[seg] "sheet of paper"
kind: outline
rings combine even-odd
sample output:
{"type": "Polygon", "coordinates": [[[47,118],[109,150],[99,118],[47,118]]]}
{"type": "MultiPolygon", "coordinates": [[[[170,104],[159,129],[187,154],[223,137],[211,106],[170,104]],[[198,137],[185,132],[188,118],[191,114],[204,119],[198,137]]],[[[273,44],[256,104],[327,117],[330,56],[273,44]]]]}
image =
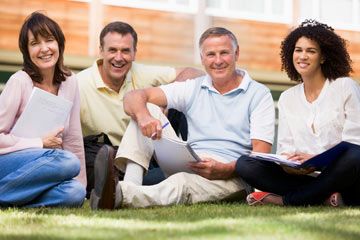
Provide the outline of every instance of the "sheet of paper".
{"type": "Polygon", "coordinates": [[[187,172],[191,173],[192,171],[185,165],[189,162],[193,162],[200,161],[200,159],[187,143],[178,139],[171,139],[163,136],[160,140],[153,140],[157,162],[165,174],[165,175],[169,176],[175,173],[180,172],[187,172]]]}
{"type": "Polygon", "coordinates": [[[16,136],[21,137],[29,138],[42,137],[52,131],[64,126],[71,110],[72,106],[72,102],[65,99],[61,97],[57,96],[38,88],[34,87],[33,91],[27,104],[23,112],[12,129],[10,133],[16,136]]]}
{"type": "Polygon", "coordinates": [[[270,161],[274,162],[291,167],[300,169],[302,168],[307,169],[312,168],[321,171],[325,167],[329,165],[333,161],[339,158],[346,150],[350,148],[354,144],[344,141],[343,141],[329,149],[319,154],[314,156],[301,164],[300,162],[293,161],[287,160],[285,156],[281,155],[252,152],[249,156],[261,160],[270,161]]]}
{"type": "Polygon", "coordinates": [[[293,167],[295,167],[301,165],[301,163],[300,162],[292,161],[288,160],[285,156],[281,155],[265,153],[253,152],[250,155],[250,157],[253,157],[257,159],[262,160],[274,162],[288,166],[293,167]]]}

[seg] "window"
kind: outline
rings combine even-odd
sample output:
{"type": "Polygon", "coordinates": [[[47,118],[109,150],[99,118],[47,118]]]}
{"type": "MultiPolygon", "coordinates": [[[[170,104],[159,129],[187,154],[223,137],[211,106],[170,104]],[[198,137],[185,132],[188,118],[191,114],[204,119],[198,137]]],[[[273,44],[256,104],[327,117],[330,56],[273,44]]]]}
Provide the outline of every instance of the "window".
{"type": "Polygon", "coordinates": [[[250,0],[252,1],[244,0],[207,0],[207,8],[206,10],[207,14],[214,16],[248,19],[255,20],[265,21],[286,23],[290,23],[292,19],[292,1],[286,0],[250,0]]]}
{"type": "Polygon", "coordinates": [[[157,10],[170,11],[178,12],[191,13],[196,13],[197,9],[197,0],[120,0],[122,1],[116,0],[102,0],[102,3],[105,4],[117,6],[121,6],[137,8],[141,8],[157,10]]]}
{"type": "Polygon", "coordinates": [[[264,0],[254,0],[250,1],[246,0],[229,0],[229,9],[234,9],[232,10],[241,11],[251,13],[255,13],[257,14],[265,12],[265,7],[264,0]]]}
{"type": "Polygon", "coordinates": [[[342,1],[334,0],[313,0],[311,3],[307,0],[301,0],[300,15],[300,22],[308,18],[312,18],[336,28],[350,30],[354,30],[358,31],[360,28],[360,0],[340,0],[342,1]]]}

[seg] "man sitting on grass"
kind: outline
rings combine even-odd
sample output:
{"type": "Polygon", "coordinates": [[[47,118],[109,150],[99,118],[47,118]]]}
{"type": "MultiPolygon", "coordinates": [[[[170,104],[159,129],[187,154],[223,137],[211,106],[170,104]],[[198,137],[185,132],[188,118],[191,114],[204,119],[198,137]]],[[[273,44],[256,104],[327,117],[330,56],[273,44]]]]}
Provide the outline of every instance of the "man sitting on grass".
{"type": "Polygon", "coordinates": [[[99,154],[95,161],[95,187],[91,195],[90,204],[92,209],[111,209],[123,207],[136,207],[161,206],[184,203],[188,204],[226,199],[245,199],[247,187],[245,183],[234,174],[236,159],[252,150],[260,152],[270,152],[274,134],[274,111],[273,100],[268,88],[252,80],[246,71],[241,69],[236,69],[236,62],[239,56],[239,48],[235,35],[226,29],[217,27],[209,29],[202,34],[199,43],[202,63],[208,75],[190,81],[173,83],[159,87],[132,91],[125,96],[124,103],[125,112],[133,118],[125,133],[117,154],[116,161],[117,168],[124,169],[129,162],[138,167],[126,168],[124,181],[118,182],[114,175],[112,165],[112,159],[104,154],[99,154]],[[174,136],[171,126],[162,129],[162,125],[168,121],[157,106],[168,108],[174,108],[184,113],[188,121],[188,142],[202,160],[189,166],[194,173],[177,173],[158,184],[150,186],[137,185],[132,182],[139,182],[148,166],[154,150],[151,138],[158,139],[163,135],[174,136]]]}

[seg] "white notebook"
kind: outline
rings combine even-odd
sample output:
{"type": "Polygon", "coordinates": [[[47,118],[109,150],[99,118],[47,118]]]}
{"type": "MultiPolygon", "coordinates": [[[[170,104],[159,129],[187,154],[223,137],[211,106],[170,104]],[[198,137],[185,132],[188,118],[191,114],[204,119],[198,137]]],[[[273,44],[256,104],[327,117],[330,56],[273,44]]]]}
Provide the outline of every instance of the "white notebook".
{"type": "Polygon", "coordinates": [[[23,112],[15,124],[10,133],[16,136],[21,137],[29,138],[42,137],[49,133],[58,129],[65,126],[66,120],[68,119],[72,106],[72,102],[68,100],[50,93],[41,89],[34,87],[34,88],[27,104],[23,112]]]}
{"type": "Polygon", "coordinates": [[[168,138],[163,136],[160,140],[153,140],[154,147],[157,161],[160,167],[166,176],[169,176],[175,173],[180,172],[193,172],[186,166],[188,162],[193,162],[202,161],[199,157],[187,143],[178,139],[174,139],[168,138]]]}
{"type": "Polygon", "coordinates": [[[351,143],[343,141],[329,149],[319,154],[314,156],[303,163],[289,160],[283,155],[269,154],[253,152],[249,156],[259,160],[275,162],[279,164],[294,168],[299,168],[297,169],[305,168],[303,169],[312,168],[321,171],[325,167],[332,163],[331,162],[335,160],[351,147],[351,143]]]}
{"type": "Polygon", "coordinates": [[[296,167],[300,165],[302,164],[300,162],[288,160],[286,156],[282,155],[265,153],[256,152],[252,152],[249,156],[259,160],[274,162],[287,166],[292,167],[296,167]]]}

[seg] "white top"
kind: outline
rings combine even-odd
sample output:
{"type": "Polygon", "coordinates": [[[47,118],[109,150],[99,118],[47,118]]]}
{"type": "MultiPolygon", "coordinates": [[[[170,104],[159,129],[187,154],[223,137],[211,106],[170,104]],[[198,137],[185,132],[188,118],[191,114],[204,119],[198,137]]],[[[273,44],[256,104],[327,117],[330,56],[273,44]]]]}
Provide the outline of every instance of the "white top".
{"type": "Polygon", "coordinates": [[[220,94],[212,85],[212,81],[209,75],[203,76],[193,80],[189,80],[185,82],[176,82],[171,84],[160,86],[167,98],[167,107],[176,109],[184,113],[187,119],[188,125],[188,142],[193,149],[199,154],[204,153],[219,156],[228,161],[234,161],[242,155],[247,154],[252,150],[252,146],[251,139],[257,139],[272,143],[274,135],[274,121],[275,117],[273,100],[269,89],[263,85],[251,79],[247,72],[243,70],[237,71],[244,76],[240,85],[236,88],[224,94],[220,94]]]}
{"type": "Polygon", "coordinates": [[[339,78],[334,81],[326,80],[320,94],[316,100],[310,103],[306,100],[303,83],[295,86],[287,90],[281,94],[278,104],[279,110],[279,124],[277,154],[283,153],[302,152],[310,154],[318,154],[332,147],[342,141],[347,141],[356,144],[360,144],[360,88],[359,84],[350,78],[346,77],[344,78],[339,78]]]}

